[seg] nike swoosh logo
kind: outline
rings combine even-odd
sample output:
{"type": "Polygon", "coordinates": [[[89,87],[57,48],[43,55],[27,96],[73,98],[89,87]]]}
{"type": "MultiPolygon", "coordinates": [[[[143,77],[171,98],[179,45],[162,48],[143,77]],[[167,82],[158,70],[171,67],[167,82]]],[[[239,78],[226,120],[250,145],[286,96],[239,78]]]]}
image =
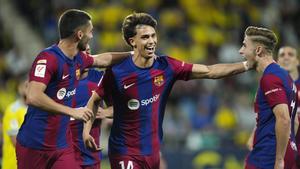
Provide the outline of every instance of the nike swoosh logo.
{"type": "Polygon", "coordinates": [[[67,75],[63,75],[62,78],[63,79],[67,78],[69,75],[68,73],[67,75]]]}
{"type": "Polygon", "coordinates": [[[135,84],[136,83],[131,83],[133,84],[126,85],[125,83],[124,88],[125,89],[127,89],[135,84]]]}

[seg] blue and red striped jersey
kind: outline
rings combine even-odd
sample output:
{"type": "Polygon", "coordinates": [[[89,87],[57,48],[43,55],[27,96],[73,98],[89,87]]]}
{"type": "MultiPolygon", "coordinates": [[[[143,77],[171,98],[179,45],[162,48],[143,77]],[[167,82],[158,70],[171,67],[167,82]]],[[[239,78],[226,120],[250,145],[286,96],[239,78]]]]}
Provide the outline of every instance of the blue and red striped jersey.
{"type": "MultiPolygon", "coordinates": [[[[76,89],[81,72],[87,67],[91,66],[93,63],[93,58],[82,52],[78,52],[75,57],[71,59],[64,55],[57,45],[54,45],[45,49],[38,55],[33,63],[29,76],[29,81],[34,81],[42,83],[47,86],[44,92],[45,94],[56,102],[73,108],[78,107],[74,96],[76,93],[76,89]]],[[[71,133],[69,129],[69,123],[70,117],[68,116],[55,113],[51,113],[37,107],[29,105],[24,121],[17,136],[18,142],[23,146],[35,149],[44,150],[53,150],[65,148],[69,146],[71,142],[71,133]]]]}
{"type": "MultiPolygon", "coordinates": [[[[276,63],[272,63],[266,67],[262,76],[260,80],[259,86],[257,91],[254,106],[255,112],[257,115],[256,121],[257,121],[253,144],[253,150],[249,154],[246,162],[259,168],[273,168],[275,163],[276,149],[276,138],[275,127],[276,119],[273,110],[274,107],[279,104],[287,104],[289,108],[290,117],[295,117],[297,96],[297,90],[295,85],[292,79],[289,75],[288,72],[283,69],[276,63]]],[[[291,134],[290,139],[288,146],[291,146],[295,151],[295,138],[294,134],[291,134]]],[[[294,121],[292,119],[292,126],[294,125],[294,121]]]]}
{"type": "MultiPolygon", "coordinates": [[[[88,150],[85,148],[82,136],[83,128],[83,122],[79,120],[72,120],[71,119],[70,126],[72,133],[72,138],[74,147],[81,153],[76,153],[76,159],[79,160],[80,165],[92,165],[97,163],[100,162],[101,158],[101,151],[97,152],[92,152],[88,150]]],[[[78,88],[77,86],[75,98],[76,98],[77,107],[85,107],[93,91],[97,89],[97,86],[104,72],[93,69],[89,69],[87,77],[79,81],[78,88]]],[[[92,126],[90,133],[93,138],[94,138],[96,143],[100,143],[100,134],[101,130],[100,126],[101,124],[101,120],[96,119],[98,120],[95,120],[92,126]]]]}
{"type": "Polygon", "coordinates": [[[109,153],[113,154],[130,155],[148,155],[159,152],[160,146],[163,136],[162,124],[163,120],[166,103],[172,87],[176,80],[189,80],[192,69],[192,64],[188,64],[177,60],[167,56],[158,56],[151,67],[147,68],[140,68],[135,65],[131,57],[126,58],[120,63],[106,70],[102,83],[96,92],[101,96],[106,95],[112,99],[114,110],[114,119],[109,139],[109,153]]]}
{"type": "MultiPolygon", "coordinates": [[[[298,121],[300,121],[300,114],[299,116],[300,112],[300,74],[298,78],[295,82],[298,92],[297,97],[298,97],[297,108],[298,117],[298,121]]],[[[298,150],[298,154],[300,154],[300,150],[299,152],[300,148],[300,129],[299,126],[296,134],[296,142],[298,150]]]]}

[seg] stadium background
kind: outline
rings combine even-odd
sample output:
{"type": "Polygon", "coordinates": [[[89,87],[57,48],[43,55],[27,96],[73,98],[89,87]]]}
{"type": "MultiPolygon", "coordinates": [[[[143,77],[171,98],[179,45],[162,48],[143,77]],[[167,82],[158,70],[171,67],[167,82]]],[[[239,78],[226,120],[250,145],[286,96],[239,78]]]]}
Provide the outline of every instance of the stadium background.
{"type": "MultiPolygon", "coordinates": [[[[188,62],[207,64],[212,64],[220,62],[231,62],[243,60],[238,53],[242,40],[245,28],[250,25],[262,26],[267,27],[275,31],[279,38],[279,45],[292,45],[299,49],[300,21],[299,1],[295,0],[163,0],[78,0],[74,1],[66,0],[50,0],[46,1],[36,0],[0,0],[0,116],[3,112],[7,105],[13,101],[16,96],[16,85],[20,79],[26,75],[34,58],[39,50],[57,41],[57,19],[61,12],[69,8],[76,8],[88,11],[93,16],[94,32],[94,38],[91,44],[92,53],[111,51],[125,51],[129,50],[121,36],[121,26],[123,18],[134,11],[151,13],[158,21],[158,53],[163,53],[188,62]]],[[[258,77],[255,72],[250,72],[221,80],[198,80],[187,82],[178,82],[173,89],[167,105],[164,123],[164,143],[162,147],[162,151],[170,169],[202,169],[211,168],[238,169],[243,168],[243,161],[247,153],[246,141],[255,123],[255,117],[252,107],[258,77]]],[[[109,168],[105,148],[102,169],[109,168]]],[[[105,129],[102,143],[105,145],[109,129],[105,129]]]]}

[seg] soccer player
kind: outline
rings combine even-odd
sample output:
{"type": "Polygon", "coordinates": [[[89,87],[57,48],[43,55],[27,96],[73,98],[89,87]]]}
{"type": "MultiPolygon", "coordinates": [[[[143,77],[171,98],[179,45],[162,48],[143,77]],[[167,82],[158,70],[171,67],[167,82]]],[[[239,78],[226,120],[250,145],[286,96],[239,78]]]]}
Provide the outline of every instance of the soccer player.
{"type": "Polygon", "coordinates": [[[300,157],[300,153],[299,150],[300,146],[299,117],[300,119],[299,110],[300,105],[299,102],[300,93],[299,95],[300,87],[300,82],[298,66],[299,64],[299,60],[297,54],[297,50],[294,48],[290,46],[284,46],[280,48],[278,52],[277,59],[278,64],[286,70],[287,70],[289,74],[294,81],[298,90],[298,95],[297,93],[298,98],[297,107],[297,115],[295,119],[295,125],[291,127],[294,127],[294,131],[292,128],[293,133],[294,132],[292,137],[290,138],[294,138],[296,132],[296,136],[295,141],[297,146],[297,150],[298,150],[296,154],[295,153],[292,149],[288,148],[286,153],[285,162],[287,164],[290,166],[294,166],[300,168],[300,164],[299,158],[297,161],[293,160],[295,159],[295,155],[297,154],[298,158],[300,157]]]}
{"type": "Polygon", "coordinates": [[[27,101],[29,105],[24,121],[17,136],[17,144],[16,146],[18,169],[42,169],[46,168],[59,169],[76,169],[80,167],[76,161],[71,142],[71,133],[68,126],[70,117],[79,120],[87,121],[93,116],[92,111],[87,108],[76,108],[76,100],[74,97],[79,78],[81,73],[85,68],[93,66],[103,67],[108,66],[122,58],[127,57],[128,53],[107,53],[91,56],[83,52],[93,35],[93,27],[90,15],[82,10],[71,9],[66,11],[60,16],[58,26],[60,38],[59,43],[49,47],[40,52],[33,63],[29,77],[29,83],[27,93],[27,101]]]}
{"type": "MultiPolygon", "coordinates": [[[[100,169],[101,159],[101,151],[91,151],[85,148],[82,137],[83,125],[83,121],[79,120],[71,119],[70,127],[72,134],[72,139],[75,151],[75,159],[79,162],[82,169],[100,169]]],[[[92,93],[96,88],[103,75],[103,71],[98,70],[94,69],[89,69],[82,72],[81,78],[76,89],[76,93],[75,97],[76,101],[76,107],[85,107],[92,93]]],[[[101,109],[101,118],[96,119],[94,122],[90,134],[95,138],[95,142],[100,144],[101,124],[101,120],[107,116],[106,112],[107,112],[111,109],[109,108],[105,109],[101,109]]],[[[88,53],[90,53],[90,49],[88,44],[86,51],[88,53]]]]}
{"type": "Polygon", "coordinates": [[[284,158],[291,131],[291,117],[296,111],[296,99],[297,89],[292,79],[288,74],[288,72],[281,68],[273,59],[273,51],[277,43],[277,36],[269,29],[250,26],[246,29],[243,44],[239,52],[248,61],[255,62],[254,66],[257,71],[262,73],[257,92],[254,107],[257,114],[257,123],[253,141],[253,148],[246,160],[245,169],[268,169],[270,168],[279,169],[284,169],[284,158]]]}
{"type": "MultiPolygon", "coordinates": [[[[298,87],[300,81],[297,79],[299,79],[298,66],[299,62],[297,57],[297,53],[295,49],[289,46],[283,46],[278,50],[277,61],[279,65],[283,68],[288,71],[289,74],[294,81],[299,93],[299,85],[298,87]]],[[[297,133],[299,123],[297,117],[293,120],[295,124],[291,127],[295,129],[291,129],[291,135],[290,139],[289,144],[286,151],[284,160],[285,166],[286,169],[295,168],[296,166],[295,155],[300,152],[298,151],[296,152],[294,147],[294,151],[293,148],[295,141],[295,133],[297,133]]],[[[255,133],[256,128],[254,128],[248,142],[249,151],[253,149],[253,140],[255,133]]],[[[297,147],[298,147],[299,141],[296,140],[297,147]]],[[[297,102],[298,106],[296,107],[299,107],[299,101],[297,102]]],[[[299,94],[298,96],[298,101],[299,99],[299,94]]]]}
{"type": "MultiPolygon", "coordinates": [[[[105,95],[112,96],[114,111],[113,123],[109,139],[109,158],[112,169],[158,169],[160,162],[160,145],[163,136],[162,129],[162,125],[166,103],[172,87],[176,80],[203,79],[203,78],[216,79],[243,72],[249,68],[247,66],[252,67],[250,62],[245,62],[229,64],[219,64],[208,66],[200,64],[191,64],[180,61],[168,56],[157,56],[155,52],[157,41],[156,27],[157,23],[153,17],[145,13],[135,13],[126,17],[122,26],[123,37],[127,43],[133,48],[134,54],[124,60],[120,63],[106,70],[101,85],[91,97],[87,105],[88,108],[93,108],[100,99],[105,95]]],[[[85,123],[83,136],[86,146],[94,149],[98,148],[93,139],[89,134],[93,118],[92,120],[85,123]]]]}
{"type": "Polygon", "coordinates": [[[17,169],[17,165],[15,149],[16,143],[16,137],[19,129],[24,119],[25,114],[26,112],[27,106],[25,102],[26,98],[25,94],[28,83],[28,81],[24,81],[18,85],[18,96],[17,100],[9,105],[4,112],[2,128],[3,135],[2,162],[2,169],[17,169]]]}
{"type": "MultiPolygon", "coordinates": [[[[71,119],[70,126],[72,134],[72,138],[75,151],[76,161],[78,161],[79,162],[82,169],[100,169],[101,151],[94,151],[94,152],[87,150],[84,146],[83,140],[82,139],[83,121],[79,120],[71,119]]],[[[99,82],[103,74],[103,72],[94,69],[90,69],[85,73],[85,77],[79,81],[78,87],[76,88],[76,92],[77,92],[75,96],[77,107],[84,107],[92,93],[92,91],[96,89],[99,82]]],[[[101,129],[100,127],[101,123],[101,119],[96,119],[94,122],[90,133],[95,139],[96,143],[100,143],[100,139],[99,141],[101,129]]]]}

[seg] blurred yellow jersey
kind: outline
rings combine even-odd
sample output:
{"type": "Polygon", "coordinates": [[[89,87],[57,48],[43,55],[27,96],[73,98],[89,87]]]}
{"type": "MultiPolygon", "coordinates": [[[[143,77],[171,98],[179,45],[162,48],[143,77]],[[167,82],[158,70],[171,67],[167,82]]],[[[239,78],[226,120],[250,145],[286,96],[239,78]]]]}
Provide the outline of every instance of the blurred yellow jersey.
{"type": "Polygon", "coordinates": [[[21,125],[24,119],[25,114],[27,109],[27,106],[20,100],[16,100],[16,101],[9,105],[6,109],[4,113],[3,120],[3,138],[2,159],[2,169],[17,169],[17,165],[15,149],[12,142],[10,138],[10,136],[16,136],[21,125]]]}

